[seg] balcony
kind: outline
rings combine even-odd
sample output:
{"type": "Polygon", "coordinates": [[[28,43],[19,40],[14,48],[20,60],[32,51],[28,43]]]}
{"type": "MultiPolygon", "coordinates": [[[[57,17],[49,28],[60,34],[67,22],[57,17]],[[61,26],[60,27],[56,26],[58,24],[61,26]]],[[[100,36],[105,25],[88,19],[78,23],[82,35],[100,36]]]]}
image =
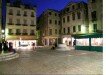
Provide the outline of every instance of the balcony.
{"type": "Polygon", "coordinates": [[[21,14],[17,14],[17,16],[21,16],[21,14]]]}
{"type": "Polygon", "coordinates": [[[16,24],[17,26],[21,26],[21,24],[16,24]]]}
{"type": "Polygon", "coordinates": [[[31,15],[31,17],[36,17],[33,15],[31,15]]]}
{"type": "Polygon", "coordinates": [[[13,35],[13,33],[8,33],[8,35],[13,35]]]}
{"type": "Polygon", "coordinates": [[[8,13],[9,15],[13,15],[13,13],[8,13]]]}
{"type": "Polygon", "coordinates": [[[8,23],[8,25],[14,25],[14,23],[8,23]]]}
{"type": "Polygon", "coordinates": [[[28,35],[28,33],[22,33],[22,35],[28,35]]]}
{"type": "Polygon", "coordinates": [[[29,26],[27,24],[23,24],[23,26],[29,26]]]}
{"type": "Polygon", "coordinates": [[[92,18],[92,22],[97,21],[97,18],[92,18]]]}
{"type": "Polygon", "coordinates": [[[26,17],[27,17],[27,14],[22,15],[26,17]]]}
{"type": "Polygon", "coordinates": [[[31,24],[30,26],[37,26],[32,24],[31,24]]]}
{"type": "Polygon", "coordinates": [[[35,35],[35,33],[30,33],[30,35],[35,35]]]}
{"type": "Polygon", "coordinates": [[[16,35],[21,35],[21,33],[19,32],[17,32],[16,35]]]}

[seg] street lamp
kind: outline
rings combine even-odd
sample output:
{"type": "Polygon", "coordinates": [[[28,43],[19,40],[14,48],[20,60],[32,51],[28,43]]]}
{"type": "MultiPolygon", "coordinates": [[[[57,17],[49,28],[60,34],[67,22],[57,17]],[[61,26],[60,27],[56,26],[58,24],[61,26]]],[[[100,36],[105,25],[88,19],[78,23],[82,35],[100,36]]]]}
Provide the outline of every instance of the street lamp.
{"type": "Polygon", "coordinates": [[[5,41],[5,31],[6,30],[2,29],[2,41],[5,41]]]}

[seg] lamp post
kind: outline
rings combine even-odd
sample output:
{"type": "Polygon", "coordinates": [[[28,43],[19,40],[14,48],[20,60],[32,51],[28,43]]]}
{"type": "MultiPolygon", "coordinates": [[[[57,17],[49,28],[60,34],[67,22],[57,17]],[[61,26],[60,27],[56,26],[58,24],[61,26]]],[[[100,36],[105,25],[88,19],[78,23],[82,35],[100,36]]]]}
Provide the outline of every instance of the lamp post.
{"type": "Polygon", "coordinates": [[[4,40],[5,42],[5,34],[4,36],[5,31],[3,29],[2,32],[2,38],[1,36],[2,40],[2,54],[4,54],[3,45],[4,40]]]}

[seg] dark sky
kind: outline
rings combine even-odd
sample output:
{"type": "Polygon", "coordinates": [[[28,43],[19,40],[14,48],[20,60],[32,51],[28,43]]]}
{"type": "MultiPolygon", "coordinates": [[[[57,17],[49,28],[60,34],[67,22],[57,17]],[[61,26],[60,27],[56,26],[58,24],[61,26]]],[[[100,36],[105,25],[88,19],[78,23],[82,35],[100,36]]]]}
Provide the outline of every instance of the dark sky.
{"type": "MultiPolygon", "coordinates": [[[[86,2],[89,0],[21,0],[23,3],[35,6],[36,4],[37,8],[37,12],[36,10],[37,14],[37,18],[40,14],[43,14],[41,13],[47,9],[51,9],[60,10],[64,8],[69,2],[74,1],[74,2],[78,1],[82,1],[86,2]]],[[[3,14],[2,12],[3,16],[3,21],[2,19],[3,26],[5,23],[5,16],[6,12],[5,14],[6,9],[5,11],[5,5],[6,1],[4,0],[3,1],[3,14]]],[[[13,1],[15,0],[11,0],[9,1],[13,1]]]]}
{"type": "Polygon", "coordinates": [[[37,7],[37,16],[39,16],[44,10],[49,8],[50,9],[60,10],[64,8],[70,1],[83,1],[87,2],[87,0],[22,0],[23,2],[29,4],[38,6],[37,7]]]}

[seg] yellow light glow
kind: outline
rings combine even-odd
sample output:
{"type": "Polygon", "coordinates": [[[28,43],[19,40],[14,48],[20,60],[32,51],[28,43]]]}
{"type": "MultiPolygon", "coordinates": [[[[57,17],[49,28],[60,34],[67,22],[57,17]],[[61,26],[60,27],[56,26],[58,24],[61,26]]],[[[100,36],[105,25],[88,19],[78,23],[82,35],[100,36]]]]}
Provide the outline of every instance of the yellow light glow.
{"type": "Polygon", "coordinates": [[[85,33],[86,32],[86,28],[85,25],[82,25],[81,28],[81,33],[85,33]]]}
{"type": "Polygon", "coordinates": [[[8,36],[8,29],[6,27],[5,31],[5,35],[8,36]]]}

